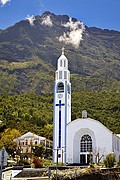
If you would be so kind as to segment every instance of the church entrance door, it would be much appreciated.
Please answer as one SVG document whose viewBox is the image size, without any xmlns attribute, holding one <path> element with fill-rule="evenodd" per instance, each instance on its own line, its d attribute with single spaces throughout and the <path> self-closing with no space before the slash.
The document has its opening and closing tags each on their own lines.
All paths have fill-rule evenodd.
<svg viewBox="0 0 120 180">
<path fill-rule="evenodd" d="M 88 154 L 90 153 L 88 152 L 84 154 L 80 154 L 80 164 L 84 165 L 85 164 L 90 164 L 88 163 L 92 162 L 92 154 Z"/>
<path fill-rule="evenodd" d="M 86 155 L 85 154 L 81 154 L 80 157 L 80 163 L 82 164 L 86 164 Z"/>
</svg>

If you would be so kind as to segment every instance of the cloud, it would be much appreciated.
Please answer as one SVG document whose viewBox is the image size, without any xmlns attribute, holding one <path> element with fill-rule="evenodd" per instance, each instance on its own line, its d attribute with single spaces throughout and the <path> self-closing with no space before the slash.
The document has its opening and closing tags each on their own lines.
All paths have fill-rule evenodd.
<svg viewBox="0 0 120 180">
<path fill-rule="evenodd" d="M 62 24 L 62 26 L 63 26 L 70 29 L 70 31 L 64 32 L 64 33 L 63 35 L 59 37 L 59 41 L 61 42 L 65 42 L 67 44 L 71 44 L 76 48 L 78 48 L 82 39 L 82 36 L 85 29 L 85 27 L 83 23 L 79 21 L 73 22 L 71 18 L 68 20 L 70 21 L 65 24 Z"/>
<path fill-rule="evenodd" d="M 32 16 L 27 15 L 27 18 L 26 18 L 29 22 L 31 26 L 34 26 L 34 22 L 35 18 L 32 14 Z"/>
<path fill-rule="evenodd" d="M 49 15 L 45 17 L 44 17 L 42 21 L 42 24 L 46 26 L 52 26 L 53 25 L 50 15 Z"/>
<path fill-rule="evenodd" d="M 42 1 L 40 1 L 40 13 L 44 12 L 44 5 Z"/>
<path fill-rule="evenodd" d="M 12 0 L 0 0 L 0 2 L 3 6 L 4 5 L 7 3 L 11 1 Z"/>
</svg>

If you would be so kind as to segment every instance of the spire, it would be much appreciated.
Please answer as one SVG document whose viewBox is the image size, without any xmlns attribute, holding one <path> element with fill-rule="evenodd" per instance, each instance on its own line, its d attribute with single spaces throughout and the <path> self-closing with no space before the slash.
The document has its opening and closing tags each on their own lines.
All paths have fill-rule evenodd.
<svg viewBox="0 0 120 180">
<path fill-rule="evenodd" d="M 63 46 L 62 51 L 62 55 L 64 55 L 64 52 L 65 48 Z"/>
</svg>

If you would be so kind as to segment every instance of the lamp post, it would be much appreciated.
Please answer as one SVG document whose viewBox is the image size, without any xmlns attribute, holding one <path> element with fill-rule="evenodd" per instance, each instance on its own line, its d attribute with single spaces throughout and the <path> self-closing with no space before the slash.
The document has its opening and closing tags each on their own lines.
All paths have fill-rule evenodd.
<svg viewBox="0 0 120 180">
<path fill-rule="evenodd" d="M 65 150 L 65 146 L 63 146 L 61 150 L 62 152 L 62 166 L 63 164 L 63 158 L 66 158 L 64 156 Z"/>
<path fill-rule="evenodd" d="M 57 157 L 56 162 L 56 180 L 57 180 L 57 173 L 58 161 L 58 152 L 59 148 L 57 146 L 57 154 L 56 159 Z"/>
</svg>

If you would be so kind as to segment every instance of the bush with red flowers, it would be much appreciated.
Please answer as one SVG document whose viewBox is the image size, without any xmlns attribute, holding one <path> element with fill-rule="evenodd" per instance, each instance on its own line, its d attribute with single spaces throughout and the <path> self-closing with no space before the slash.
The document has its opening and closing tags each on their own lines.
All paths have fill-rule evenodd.
<svg viewBox="0 0 120 180">
<path fill-rule="evenodd" d="M 43 159 L 39 159 L 37 158 L 33 160 L 33 165 L 34 163 L 35 168 L 39 168 L 43 167 L 44 160 Z"/>
</svg>

